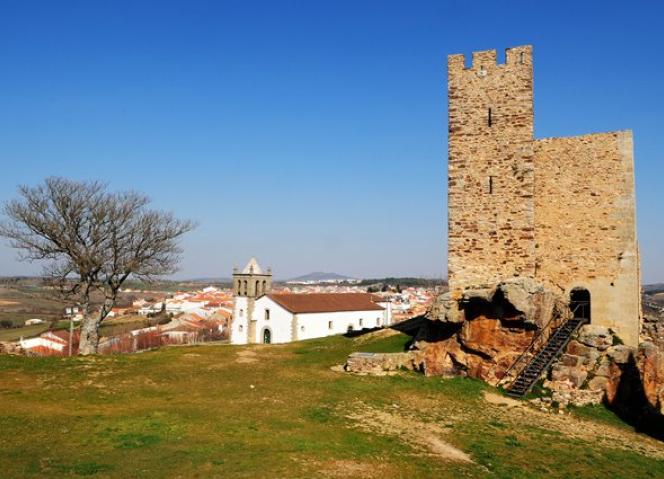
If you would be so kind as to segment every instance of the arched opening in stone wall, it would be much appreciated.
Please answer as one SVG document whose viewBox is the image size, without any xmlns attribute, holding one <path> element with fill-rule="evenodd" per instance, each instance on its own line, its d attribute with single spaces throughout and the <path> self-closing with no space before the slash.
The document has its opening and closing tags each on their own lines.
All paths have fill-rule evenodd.
<svg viewBox="0 0 664 479">
<path fill-rule="evenodd" d="M 260 287 L 260 281 L 257 280 L 255 283 L 255 295 L 258 296 L 261 294 Z"/>
<path fill-rule="evenodd" d="M 591 301 L 590 292 L 584 288 L 574 288 L 570 293 L 570 308 L 575 318 L 580 318 L 585 319 L 589 324 L 591 319 Z"/>
<path fill-rule="evenodd" d="M 270 329 L 266 328 L 265 328 L 263 332 L 263 343 L 266 344 L 270 344 L 271 342 L 271 333 Z"/>
</svg>

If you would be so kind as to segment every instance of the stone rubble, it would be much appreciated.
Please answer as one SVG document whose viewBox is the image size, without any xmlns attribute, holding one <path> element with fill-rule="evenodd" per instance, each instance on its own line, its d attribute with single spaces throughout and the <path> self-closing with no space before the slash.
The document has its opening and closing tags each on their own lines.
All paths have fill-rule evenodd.
<svg viewBox="0 0 664 479">
<path fill-rule="evenodd" d="M 416 366 L 414 360 L 413 354 L 409 352 L 399 353 L 373 353 L 357 352 L 349 355 L 344 367 L 344 371 L 358 374 L 383 375 L 396 372 L 400 370 L 415 370 Z"/>
</svg>

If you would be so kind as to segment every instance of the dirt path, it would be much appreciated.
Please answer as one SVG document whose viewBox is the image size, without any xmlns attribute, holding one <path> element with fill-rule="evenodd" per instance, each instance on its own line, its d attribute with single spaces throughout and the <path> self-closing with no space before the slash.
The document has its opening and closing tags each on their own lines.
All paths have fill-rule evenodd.
<svg viewBox="0 0 664 479">
<path fill-rule="evenodd" d="M 448 433 L 445 429 L 432 422 L 423 422 L 402 413 L 398 409 L 388 410 L 377 409 L 362 403 L 358 403 L 351 413 L 345 416 L 353 420 L 357 427 L 376 433 L 399 437 L 403 441 L 419 449 L 428 450 L 432 454 L 444 460 L 455 462 L 469 463 L 473 462 L 469 455 L 445 441 L 442 437 Z"/>
<path fill-rule="evenodd" d="M 258 356 L 256 352 L 252 350 L 247 349 L 243 349 L 237 353 L 235 361 L 237 363 L 245 364 L 248 363 L 253 363 L 258 361 Z"/>
<path fill-rule="evenodd" d="M 567 413 L 561 414 L 540 411 L 525 402 L 505 397 L 495 393 L 485 392 L 484 399 L 488 404 L 492 414 L 502 421 L 517 425 L 528 423 L 540 428 L 554 430 L 574 438 L 589 442 L 602 444 L 604 446 L 638 452 L 659 459 L 664 459 L 664 444 L 646 435 L 637 433 L 626 428 L 622 428 L 599 422 L 591 421 L 571 416 Z"/>
</svg>

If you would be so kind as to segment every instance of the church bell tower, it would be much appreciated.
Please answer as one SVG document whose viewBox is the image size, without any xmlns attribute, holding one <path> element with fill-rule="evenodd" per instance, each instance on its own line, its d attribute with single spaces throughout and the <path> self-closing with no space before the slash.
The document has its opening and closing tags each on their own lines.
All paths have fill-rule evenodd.
<svg viewBox="0 0 664 479">
<path fill-rule="evenodd" d="M 256 260 L 253 256 L 241 272 L 237 267 L 233 271 L 233 290 L 234 300 L 233 323 L 231 334 L 231 343 L 238 344 L 255 343 L 259 341 L 256 335 L 256 318 L 254 318 L 254 305 L 256 299 L 270 292 L 272 288 L 272 273 L 270 267 L 264 272 Z"/>
</svg>

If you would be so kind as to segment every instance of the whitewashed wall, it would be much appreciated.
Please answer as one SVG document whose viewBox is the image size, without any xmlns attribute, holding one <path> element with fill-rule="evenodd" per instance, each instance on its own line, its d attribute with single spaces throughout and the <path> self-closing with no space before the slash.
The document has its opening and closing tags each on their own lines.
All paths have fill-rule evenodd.
<svg viewBox="0 0 664 479">
<path fill-rule="evenodd" d="M 230 340 L 231 344 L 247 344 L 248 340 L 247 333 L 248 335 L 248 321 L 247 314 L 248 299 L 245 297 L 235 297 L 234 301 L 233 318 L 231 325 L 230 336 Z M 243 314 L 239 314 L 241 310 Z"/>
<path fill-rule="evenodd" d="M 381 303 L 385 310 L 314 313 L 297 314 L 295 321 L 296 334 L 298 340 L 317 338 L 347 333 L 350 326 L 355 331 L 391 325 L 391 303 Z M 255 326 L 255 338 L 251 338 L 251 342 L 262 343 L 265 328 L 271 330 L 271 343 L 285 343 L 293 341 L 293 314 L 275 302 L 267 296 L 263 296 L 254 302 L 253 318 L 256 322 Z M 248 300 L 244 297 L 235 297 L 233 319 L 231 330 L 231 344 L 247 344 L 250 340 L 248 336 L 249 325 L 248 310 Z M 266 319 L 265 309 L 270 309 L 270 319 Z"/>
<path fill-rule="evenodd" d="M 384 308 L 383 316 L 384 320 L 384 326 L 391 326 L 392 324 L 392 304 L 389 300 L 384 302 L 378 302 L 377 304 Z"/>
<path fill-rule="evenodd" d="M 256 301 L 254 311 L 254 318 L 256 321 L 256 342 L 263 343 L 263 333 L 266 328 L 271 331 L 271 343 L 284 343 L 292 341 L 292 322 L 293 314 L 288 311 L 278 304 L 273 301 L 267 296 L 263 296 Z M 270 309 L 270 320 L 265 319 L 265 310 Z"/>
<path fill-rule="evenodd" d="M 356 331 L 366 328 L 372 328 L 379 327 L 384 324 L 384 311 L 375 311 L 330 312 L 328 313 L 309 313 L 297 315 L 297 336 L 298 340 L 315 338 L 347 333 L 350 325 Z"/>
<path fill-rule="evenodd" d="M 22 348 L 27 350 L 38 347 L 43 347 L 48 348 L 62 352 L 65 348 L 65 344 L 51 340 L 47 338 L 41 337 L 34 337 L 36 338 L 22 339 L 20 341 L 20 345 Z"/>
</svg>

